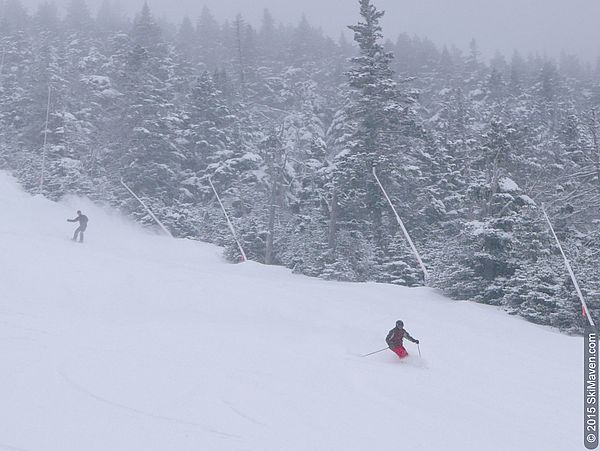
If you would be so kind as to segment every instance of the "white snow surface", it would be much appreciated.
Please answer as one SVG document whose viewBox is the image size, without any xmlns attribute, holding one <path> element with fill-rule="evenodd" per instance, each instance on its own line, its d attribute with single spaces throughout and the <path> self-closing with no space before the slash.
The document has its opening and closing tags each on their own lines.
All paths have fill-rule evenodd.
<svg viewBox="0 0 600 451">
<path fill-rule="evenodd" d="M 74 198 L 58 203 L 22 193 L 12 178 L 0 172 L 0 209 L 5 213 L 0 224 L 0 356 L 0 450 L 261 450 L 362 450 L 458 451 L 517 450 L 564 451 L 582 449 L 582 340 L 512 317 L 493 307 L 449 300 L 430 289 L 413 289 L 374 283 L 355 284 L 330 282 L 291 274 L 289 270 L 252 263 L 233 265 L 222 261 L 220 248 L 204 243 L 158 236 L 89 201 Z M 412 356 L 402 362 L 389 350 L 364 358 L 359 355 L 385 347 L 384 337 L 399 317 L 409 332 L 421 340 L 422 359 L 413 343 L 405 343 Z M 79 208 L 91 218 L 84 245 L 69 241 L 75 225 L 66 222 Z"/>
</svg>

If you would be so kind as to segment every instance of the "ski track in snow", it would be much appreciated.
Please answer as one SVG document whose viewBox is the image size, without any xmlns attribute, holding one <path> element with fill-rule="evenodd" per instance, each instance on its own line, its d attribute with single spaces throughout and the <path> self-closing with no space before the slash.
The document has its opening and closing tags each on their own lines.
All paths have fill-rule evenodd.
<svg viewBox="0 0 600 451">
<path fill-rule="evenodd" d="M 139 409 L 134 407 L 125 405 L 105 398 L 96 394 L 77 383 L 65 373 L 64 369 L 62 367 L 57 369 L 57 372 L 71 388 L 92 398 L 97 401 L 116 408 L 122 409 L 129 412 L 156 420 L 163 421 L 177 425 L 190 426 L 196 427 L 226 439 L 241 439 L 241 436 L 221 431 L 219 431 L 198 423 L 186 420 L 179 419 L 157 414 Z"/>
<path fill-rule="evenodd" d="M 264 423 L 259 421 L 246 414 L 245 414 L 235 407 L 234 404 L 226 400 L 222 399 L 222 402 L 226 405 L 234 412 L 241 417 L 245 419 L 254 424 L 261 426 L 267 427 L 269 426 Z"/>
<path fill-rule="evenodd" d="M 0 323 L 2 325 L 5 327 L 9 327 L 14 329 L 17 330 L 31 332 L 36 332 L 34 333 L 50 336 L 55 335 L 48 331 L 44 330 L 27 327 L 25 327 L 13 324 L 12 323 L 8 321 L 2 320 Z"/>
<path fill-rule="evenodd" d="M 23 448 L 12 446 L 0 443 L 0 451 L 30 451 L 30 450 Z"/>
</svg>

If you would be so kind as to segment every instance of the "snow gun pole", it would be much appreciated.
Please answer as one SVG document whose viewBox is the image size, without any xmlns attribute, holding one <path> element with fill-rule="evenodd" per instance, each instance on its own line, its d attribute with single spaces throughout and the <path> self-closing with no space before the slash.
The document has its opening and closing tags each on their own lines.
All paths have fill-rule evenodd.
<svg viewBox="0 0 600 451">
<path fill-rule="evenodd" d="M 588 321 L 590 326 L 595 327 L 595 324 L 590 314 L 586 303 L 576 278 L 569 261 L 565 254 L 561 244 L 555 232 L 551 222 L 547 214 L 543 205 L 542 206 L 542 211 L 548 224 L 552 234 L 555 240 L 564 260 L 565 265 L 570 276 L 582 305 L 582 314 L 586 317 Z"/>
<path fill-rule="evenodd" d="M 361 355 L 361 357 L 365 357 L 368 356 L 384 351 L 391 348 L 387 347 L 382 349 L 381 349 L 377 351 L 372 352 L 364 355 Z"/>
<path fill-rule="evenodd" d="M 426 284 L 429 276 L 426 268 L 418 252 L 403 223 L 390 199 L 382 184 L 377 175 L 375 167 L 373 167 L 372 171 L 375 178 L 379 186 L 391 208 L 393 211 L 397 221 L 401 228 L 419 264 L 424 275 L 424 279 Z"/>
<path fill-rule="evenodd" d="M 208 179 L 211 187 L 216 197 L 225 217 L 233 237 L 237 245 L 242 256 L 243 262 L 247 261 L 246 255 L 238 239 L 233 226 L 223 204 L 212 182 L 211 176 Z"/>
<path fill-rule="evenodd" d="M 140 203 L 150 215 L 159 226 L 169 237 L 173 238 L 172 234 L 169 231 L 153 213 L 147 205 L 128 187 L 123 180 L 122 178 L 120 181 L 121 183 L 134 198 L 140 202 Z"/>
</svg>

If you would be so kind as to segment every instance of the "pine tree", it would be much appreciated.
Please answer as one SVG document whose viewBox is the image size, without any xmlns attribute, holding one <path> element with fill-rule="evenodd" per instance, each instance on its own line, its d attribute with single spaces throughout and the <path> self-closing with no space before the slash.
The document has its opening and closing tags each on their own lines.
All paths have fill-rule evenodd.
<svg viewBox="0 0 600 451">
<path fill-rule="evenodd" d="M 151 198 L 151 204 L 156 212 L 163 210 L 170 215 L 179 200 L 179 190 L 177 179 L 183 157 L 171 140 L 174 124 L 172 120 L 174 111 L 173 100 L 174 93 L 173 78 L 175 63 L 170 48 L 164 42 L 160 29 L 153 18 L 146 3 L 141 12 L 135 19 L 127 41 L 122 43 L 126 48 L 120 50 L 123 56 L 122 65 L 118 79 L 118 90 L 125 94 L 119 98 L 122 117 L 115 132 L 121 139 L 121 150 L 113 172 L 113 177 L 122 177 L 135 191 Z M 141 214 L 144 221 L 152 222 L 145 211 L 141 211 L 137 205 L 131 204 Z"/>
<path fill-rule="evenodd" d="M 232 117 L 221 92 L 217 90 L 213 80 L 209 73 L 204 72 L 197 79 L 189 95 L 188 103 L 189 107 L 187 114 L 189 123 L 186 133 L 186 139 L 192 144 L 192 159 L 189 167 L 195 171 L 210 171 L 209 166 L 219 165 L 229 159 L 232 148 L 230 135 L 232 124 Z M 221 177 L 225 176 L 225 172 L 219 171 L 219 182 L 226 183 Z M 231 183 L 231 178 L 226 184 Z M 216 167 L 212 167 L 213 172 Z"/>
<path fill-rule="evenodd" d="M 194 65 L 197 64 L 199 53 L 198 43 L 196 37 L 196 31 L 190 19 L 186 16 L 183 20 L 178 30 L 176 38 L 176 46 L 183 60 L 190 64 Z"/>
<path fill-rule="evenodd" d="M 69 30 L 76 31 L 83 34 L 90 33 L 93 25 L 93 21 L 88 7 L 84 0 L 70 0 L 66 11 L 65 24 Z"/>
<path fill-rule="evenodd" d="M 394 143 L 399 142 L 395 133 L 401 133 L 407 119 L 406 104 L 393 78 L 393 73 L 390 67 L 392 55 L 384 51 L 380 42 L 382 33 L 379 21 L 384 14 L 375 8 L 369 0 L 360 0 L 360 11 L 363 21 L 349 28 L 354 31 L 361 55 L 352 59 L 353 67 L 348 73 L 348 85 L 352 92 L 346 115 L 353 129 L 352 136 L 346 140 L 347 146 L 335 158 L 334 184 L 339 196 L 340 221 L 358 222 L 360 230 L 377 241 L 382 238 L 381 217 L 384 201 L 371 175 L 372 168 L 376 166 L 380 167 L 384 180 L 396 149 Z"/>
<path fill-rule="evenodd" d="M 222 54 L 224 49 L 219 25 L 208 8 L 204 6 L 196 24 L 196 30 L 199 48 L 200 62 L 205 70 L 212 71 L 220 67 L 223 60 Z"/>
</svg>

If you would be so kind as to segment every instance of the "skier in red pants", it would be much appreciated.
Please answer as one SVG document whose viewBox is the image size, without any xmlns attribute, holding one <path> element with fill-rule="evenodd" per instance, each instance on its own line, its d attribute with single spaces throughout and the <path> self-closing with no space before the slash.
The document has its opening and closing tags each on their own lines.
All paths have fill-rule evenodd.
<svg viewBox="0 0 600 451">
<path fill-rule="evenodd" d="M 406 337 L 410 341 L 414 343 L 419 344 L 419 340 L 413 338 L 404 328 L 404 324 L 402 320 L 398 320 L 394 329 L 390 330 L 386 338 L 386 341 L 390 349 L 396 353 L 400 359 L 404 358 L 409 355 L 407 351 L 403 345 L 403 338 Z"/>
</svg>

